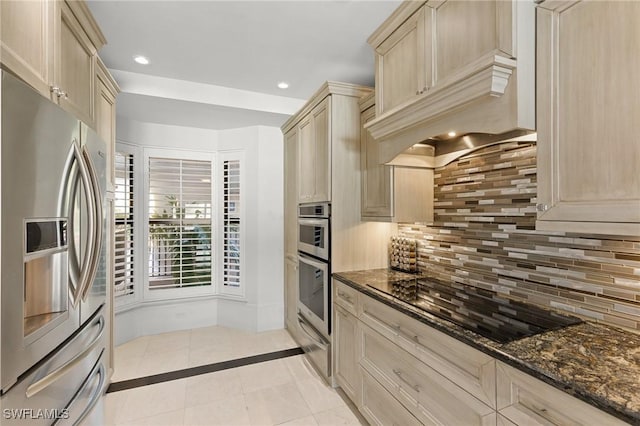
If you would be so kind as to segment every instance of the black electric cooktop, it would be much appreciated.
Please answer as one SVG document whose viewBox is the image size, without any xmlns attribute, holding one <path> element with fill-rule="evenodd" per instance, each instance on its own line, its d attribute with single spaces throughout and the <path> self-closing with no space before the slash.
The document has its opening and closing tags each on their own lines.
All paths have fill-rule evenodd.
<svg viewBox="0 0 640 426">
<path fill-rule="evenodd" d="M 419 278 L 385 283 L 367 284 L 371 287 L 397 298 L 440 318 L 447 320 L 499 343 L 507 343 L 522 338 L 580 323 L 581 319 L 572 316 L 560 314 L 531 305 L 506 298 L 492 291 L 457 283 L 446 284 L 430 279 Z"/>
</svg>

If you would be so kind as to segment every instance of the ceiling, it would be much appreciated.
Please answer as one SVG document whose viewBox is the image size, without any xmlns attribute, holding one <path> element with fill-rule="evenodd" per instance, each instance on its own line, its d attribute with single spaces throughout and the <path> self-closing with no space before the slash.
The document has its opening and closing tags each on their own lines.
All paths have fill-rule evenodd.
<svg viewBox="0 0 640 426">
<path fill-rule="evenodd" d="M 258 125 L 279 126 L 302 106 L 324 81 L 331 80 L 373 86 L 374 57 L 365 39 L 399 6 L 400 0 L 278 1 L 155 1 L 89 0 L 88 5 L 108 41 L 99 54 L 123 90 L 117 101 L 118 119 L 216 129 L 223 129 Z M 139 65 L 132 60 L 135 55 L 145 55 L 151 62 L 147 65 Z M 291 85 L 285 91 L 276 87 L 281 80 Z"/>
</svg>

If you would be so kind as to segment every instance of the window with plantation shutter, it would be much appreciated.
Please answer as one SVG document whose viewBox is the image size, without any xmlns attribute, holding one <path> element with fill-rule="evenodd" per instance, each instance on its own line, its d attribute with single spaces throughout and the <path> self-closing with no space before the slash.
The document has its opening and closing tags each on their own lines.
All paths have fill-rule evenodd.
<svg viewBox="0 0 640 426">
<path fill-rule="evenodd" d="M 134 255 L 135 251 L 134 244 L 134 157 L 132 153 L 116 152 L 114 160 L 115 172 L 114 213 L 115 218 L 114 229 L 115 233 L 114 240 L 115 245 L 114 260 L 114 293 L 117 301 L 123 301 L 133 298 L 134 292 Z"/>
<path fill-rule="evenodd" d="M 223 259 L 222 266 L 223 270 L 222 279 L 223 292 L 228 293 L 236 293 L 230 289 L 237 289 L 240 287 L 241 255 L 241 200 L 240 159 L 222 159 L 222 217 Z"/>
<path fill-rule="evenodd" d="M 212 161 L 153 157 L 148 156 L 148 290 L 154 292 L 166 289 L 212 286 Z"/>
</svg>

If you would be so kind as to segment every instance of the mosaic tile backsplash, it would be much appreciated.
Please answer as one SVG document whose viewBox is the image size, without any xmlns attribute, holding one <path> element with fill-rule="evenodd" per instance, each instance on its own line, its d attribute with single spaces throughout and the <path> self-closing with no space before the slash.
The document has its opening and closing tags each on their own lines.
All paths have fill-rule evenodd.
<svg viewBox="0 0 640 426">
<path fill-rule="evenodd" d="M 403 224 L 398 228 L 400 236 L 418 239 L 418 264 L 420 271 L 426 271 L 442 280 L 459 282 L 493 290 L 538 305 L 568 311 L 582 317 L 640 332 L 640 238 L 598 235 L 595 226 L 593 235 L 539 232 L 535 231 L 536 209 L 536 144 L 529 142 L 512 142 L 483 148 L 435 170 L 435 216 L 433 225 Z"/>
</svg>

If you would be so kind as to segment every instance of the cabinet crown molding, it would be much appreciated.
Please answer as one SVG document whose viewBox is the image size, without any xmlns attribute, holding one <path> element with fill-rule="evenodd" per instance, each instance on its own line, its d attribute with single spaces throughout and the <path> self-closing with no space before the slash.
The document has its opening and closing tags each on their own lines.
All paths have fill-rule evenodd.
<svg viewBox="0 0 640 426">
<path fill-rule="evenodd" d="M 98 55 L 97 60 L 97 75 L 109 90 L 111 92 L 115 95 L 121 92 L 121 89 L 115 80 L 109 72 L 107 68 L 100 57 Z"/>
<path fill-rule="evenodd" d="M 373 92 L 373 89 L 369 87 L 333 81 L 327 81 L 315 92 L 299 111 L 283 124 L 281 128 L 283 134 L 288 132 L 292 128 L 308 113 L 327 96 L 336 94 L 339 95 L 361 98 Z"/>
<path fill-rule="evenodd" d="M 65 0 L 66 3 L 69 7 L 76 18 L 79 22 L 98 52 L 107 42 L 105 37 L 87 5 L 84 1 L 72 0 Z"/>
</svg>

